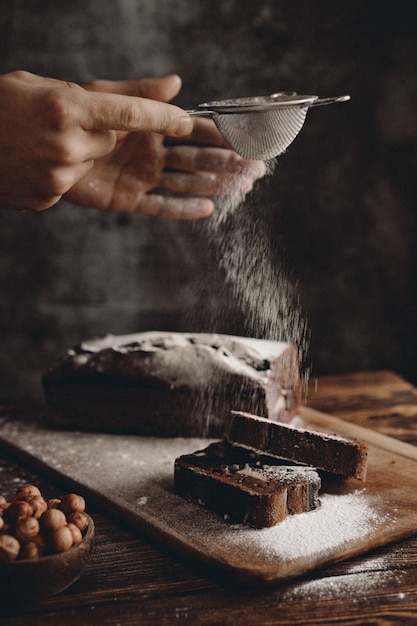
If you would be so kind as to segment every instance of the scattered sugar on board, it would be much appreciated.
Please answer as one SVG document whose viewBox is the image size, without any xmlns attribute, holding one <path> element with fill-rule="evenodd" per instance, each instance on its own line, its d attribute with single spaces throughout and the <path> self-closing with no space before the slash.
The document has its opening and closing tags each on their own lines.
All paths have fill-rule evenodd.
<svg viewBox="0 0 417 626">
<path fill-rule="evenodd" d="M 288 586 L 283 593 L 282 600 L 286 602 L 304 601 L 315 602 L 320 602 L 324 600 L 347 598 L 351 599 L 353 603 L 358 603 L 364 600 L 369 601 L 369 596 L 376 591 L 380 591 L 387 586 L 393 594 L 398 588 L 396 596 L 400 601 L 406 596 L 401 590 L 406 572 L 405 570 L 396 570 L 395 574 L 388 566 L 388 562 L 385 556 L 372 556 L 365 560 L 361 560 L 350 566 L 346 564 L 344 575 L 332 575 L 305 581 L 299 581 Z"/>
<path fill-rule="evenodd" d="M 367 539 L 374 531 L 387 522 L 388 516 L 379 497 L 366 494 L 366 488 L 343 495 L 322 494 L 321 499 L 322 505 L 318 510 L 290 516 L 274 527 L 262 529 L 255 529 L 239 524 L 231 524 L 198 505 L 184 501 L 178 497 L 176 503 L 170 498 L 158 498 L 160 520 L 182 533 L 183 525 L 186 525 L 187 540 L 207 553 L 217 553 L 238 567 L 240 562 L 262 568 L 268 564 L 293 563 L 298 559 L 313 562 L 324 560 L 332 554 L 340 555 L 342 550 L 348 550 L 350 546 L 367 545 Z"/>
<path fill-rule="evenodd" d="M 291 516 L 273 528 L 257 530 L 243 525 L 231 524 L 197 504 L 187 501 L 173 493 L 173 462 L 177 456 L 205 447 L 210 441 L 199 439 L 175 439 L 165 440 L 132 436 L 109 436 L 74 431 L 69 439 L 67 431 L 44 431 L 40 426 L 33 430 L 23 423 L 0 419 L 3 439 L 16 443 L 29 454 L 33 453 L 48 466 L 99 494 L 103 498 L 108 497 L 111 502 L 139 520 L 152 524 L 156 520 L 169 545 L 176 541 L 216 561 L 249 571 L 281 572 L 284 568 L 291 576 L 294 571 L 303 572 L 306 565 L 310 567 L 348 553 L 353 547 L 356 552 L 369 548 L 369 538 L 396 524 L 398 514 L 386 494 L 372 494 L 366 488 L 339 495 L 325 493 L 321 495 L 322 507 L 316 511 Z M 97 458 L 102 462 L 97 472 Z M 135 459 L 145 463 L 135 465 Z"/>
<path fill-rule="evenodd" d="M 74 432 L 70 441 L 66 440 L 65 446 L 59 445 L 60 433 L 51 434 L 47 445 L 41 433 L 43 456 L 59 468 L 62 462 L 76 480 L 80 466 L 83 480 L 92 475 L 97 489 L 108 489 L 110 485 L 127 506 L 144 514 L 156 515 L 163 525 L 180 536 L 185 533 L 187 540 L 211 552 L 224 554 L 235 560 L 242 557 L 246 563 L 253 559 L 257 562 L 266 561 L 292 561 L 326 553 L 346 545 L 359 542 L 386 520 L 385 506 L 364 489 L 341 495 L 322 494 L 322 505 L 317 511 L 291 516 L 281 523 L 272 528 L 257 530 L 242 525 L 230 524 L 204 508 L 186 501 L 172 493 L 172 460 L 181 454 L 202 447 L 202 440 L 164 440 L 122 436 L 110 438 L 100 434 L 92 437 L 87 434 Z M 139 460 L 145 463 L 147 471 L 142 474 L 134 462 Z M 36 442 L 33 433 L 26 446 L 30 449 Z M 96 467 L 97 457 L 103 461 L 99 476 Z"/>
<path fill-rule="evenodd" d="M 365 536 L 381 523 L 381 519 L 370 505 L 363 493 L 358 491 L 342 496 L 337 496 L 326 494 L 321 498 L 322 505 L 317 511 L 290 516 L 281 523 L 269 529 L 265 529 L 261 531 L 249 529 L 244 533 L 245 543 L 253 549 L 260 550 L 265 558 L 269 558 L 273 560 L 277 558 L 287 561 L 307 558 L 328 552 L 342 545 L 355 542 L 361 537 Z M 225 534 L 220 539 L 226 553 L 229 545 L 234 550 L 234 537 L 238 537 L 236 533 Z"/>
<path fill-rule="evenodd" d="M 397 573 L 395 582 L 391 571 L 386 571 L 380 570 L 371 572 L 360 572 L 354 575 L 345 575 L 320 578 L 315 580 L 300 584 L 286 591 L 283 598 L 284 601 L 302 601 L 318 602 L 333 599 L 351 598 L 354 603 L 359 602 L 361 598 L 369 602 L 369 596 L 377 590 L 381 591 L 384 587 L 388 586 L 391 590 L 394 584 L 400 585 L 404 576 L 404 572 Z M 401 600 L 401 592 L 397 595 Z"/>
</svg>

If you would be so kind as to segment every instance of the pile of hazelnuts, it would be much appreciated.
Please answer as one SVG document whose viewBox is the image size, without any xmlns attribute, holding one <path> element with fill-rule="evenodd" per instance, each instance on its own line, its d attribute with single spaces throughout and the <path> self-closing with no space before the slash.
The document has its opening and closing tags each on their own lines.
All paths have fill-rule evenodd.
<svg viewBox="0 0 417 626">
<path fill-rule="evenodd" d="M 0 496 L 0 561 L 9 561 L 29 559 L 35 559 L 44 555 L 64 552 L 82 541 L 83 533 L 88 525 L 88 518 L 85 512 L 85 502 L 82 496 L 72 493 L 66 495 L 59 499 L 55 498 L 45 501 L 38 487 L 34 485 L 23 485 L 17 491 L 11 500 L 7 501 L 4 496 Z"/>
</svg>

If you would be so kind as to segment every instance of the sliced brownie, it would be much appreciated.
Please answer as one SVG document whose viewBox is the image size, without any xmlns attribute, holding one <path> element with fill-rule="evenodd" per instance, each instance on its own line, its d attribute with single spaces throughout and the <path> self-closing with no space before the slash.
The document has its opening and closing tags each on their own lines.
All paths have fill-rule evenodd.
<svg viewBox="0 0 417 626">
<path fill-rule="evenodd" d="M 233 411 L 225 436 L 229 443 L 248 448 L 257 452 L 274 456 L 289 461 L 300 463 L 342 476 L 365 480 L 366 475 L 368 448 L 364 443 L 342 437 L 294 427 L 289 424 L 278 423 L 265 418 L 238 411 Z"/>
<path fill-rule="evenodd" d="M 222 516 L 226 520 L 248 524 L 257 528 L 270 527 L 284 520 L 288 515 L 315 510 L 319 505 L 318 492 L 321 484 L 320 477 L 314 469 L 292 465 L 280 464 L 278 460 L 256 455 L 245 449 L 230 445 L 226 442 L 219 442 L 211 445 L 203 450 L 177 458 L 175 462 L 174 487 L 177 494 L 200 504 Z"/>
</svg>

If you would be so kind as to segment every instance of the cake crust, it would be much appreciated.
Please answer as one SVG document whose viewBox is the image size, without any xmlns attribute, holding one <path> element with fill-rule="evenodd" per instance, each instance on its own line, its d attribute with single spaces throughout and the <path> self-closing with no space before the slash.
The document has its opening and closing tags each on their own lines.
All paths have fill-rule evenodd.
<svg viewBox="0 0 417 626">
<path fill-rule="evenodd" d="M 110 335 L 83 343 L 72 349 L 49 368 L 41 379 L 46 399 L 55 412 L 52 418 L 58 425 L 99 431 L 122 432 L 159 436 L 180 436 L 221 437 L 229 419 L 231 408 L 269 415 L 270 419 L 288 421 L 293 416 L 299 403 L 300 383 L 298 352 L 292 344 L 211 333 L 176 333 L 160 331 L 150 331 L 120 336 Z"/>
</svg>

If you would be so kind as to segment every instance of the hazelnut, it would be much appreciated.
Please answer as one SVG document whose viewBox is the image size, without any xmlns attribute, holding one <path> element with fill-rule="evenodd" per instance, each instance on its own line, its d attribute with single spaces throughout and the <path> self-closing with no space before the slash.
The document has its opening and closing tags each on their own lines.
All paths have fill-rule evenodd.
<svg viewBox="0 0 417 626">
<path fill-rule="evenodd" d="M 20 548 L 20 544 L 16 538 L 8 534 L 0 535 L 0 560 L 5 561 L 14 561 L 17 557 L 19 553 Z"/>
<path fill-rule="evenodd" d="M 65 525 L 50 532 L 47 539 L 47 544 L 50 549 L 54 552 L 63 552 L 68 550 L 73 544 L 73 536 L 70 529 Z"/>
<path fill-rule="evenodd" d="M 3 534 L 13 534 L 12 531 L 13 527 L 13 523 L 3 518 L 3 525 L 0 532 Z"/>
<path fill-rule="evenodd" d="M 60 507 L 63 512 L 67 514 L 73 512 L 84 512 L 85 508 L 85 501 L 83 497 L 77 494 L 72 493 L 64 496 L 62 499 Z"/>
<path fill-rule="evenodd" d="M 19 555 L 19 559 L 36 559 L 42 555 L 42 548 L 34 541 L 29 541 L 21 547 Z"/>
<path fill-rule="evenodd" d="M 80 529 L 74 524 L 69 522 L 67 526 L 71 532 L 73 540 L 73 544 L 77 544 L 81 542 L 82 540 L 82 533 Z"/>
<path fill-rule="evenodd" d="M 52 498 L 47 501 L 47 507 L 48 509 L 55 508 L 59 508 L 61 503 L 61 500 L 57 498 Z"/>
<path fill-rule="evenodd" d="M 12 520 L 16 520 L 20 517 L 27 517 L 32 516 L 33 510 L 29 503 L 25 501 L 17 500 L 13 500 L 9 507 L 5 510 L 5 515 L 8 519 Z"/>
<path fill-rule="evenodd" d="M 47 511 L 47 504 L 43 497 L 41 496 L 32 496 L 28 501 L 29 505 L 32 507 L 33 511 L 33 517 L 37 519 L 39 519 L 43 512 Z"/>
<path fill-rule="evenodd" d="M 67 522 L 73 524 L 79 528 L 81 532 L 85 530 L 86 527 L 87 529 L 88 523 L 88 518 L 86 514 L 82 512 L 76 512 L 78 511 L 71 513 L 67 518 Z"/>
<path fill-rule="evenodd" d="M 13 500 L 28 500 L 34 496 L 40 496 L 41 493 L 38 487 L 34 485 L 27 484 L 19 488 L 14 497 Z"/>
<path fill-rule="evenodd" d="M 15 536 L 20 542 L 24 543 L 35 537 L 39 532 L 39 524 L 38 520 L 33 517 L 22 517 L 17 520 L 15 524 L 14 531 Z"/>
<path fill-rule="evenodd" d="M 62 527 L 66 524 L 66 518 L 64 513 L 58 509 L 54 508 L 46 510 L 41 516 L 39 521 L 42 529 L 47 532 L 52 531 L 58 529 Z"/>
<path fill-rule="evenodd" d="M 38 547 L 41 553 L 45 550 L 46 547 L 45 540 L 44 536 L 41 534 L 39 534 L 37 535 L 31 539 L 30 543 L 35 543 Z"/>
<path fill-rule="evenodd" d="M 8 503 L 5 496 L 0 496 L 0 561 L 12 561 L 16 559 L 36 559 L 46 553 L 64 552 L 82 541 L 82 532 L 88 525 L 88 516 L 84 513 L 85 507 L 85 502 L 83 497 L 73 493 L 68 494 L 61 499 L 55 498 L 45 501 L 40 491 L 35 485 L 27 485 L 21 486 Z"/>
</svg>

